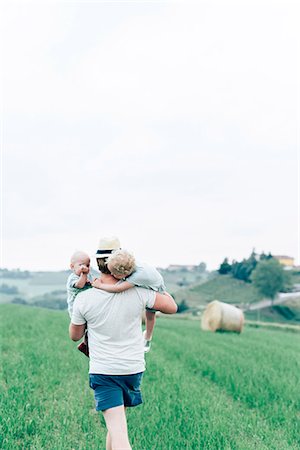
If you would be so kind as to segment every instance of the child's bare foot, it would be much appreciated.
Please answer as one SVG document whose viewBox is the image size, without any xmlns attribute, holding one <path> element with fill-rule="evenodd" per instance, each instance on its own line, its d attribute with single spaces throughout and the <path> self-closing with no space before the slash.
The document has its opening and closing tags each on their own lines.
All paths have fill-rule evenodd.
<svg viewBox="0 0 300 450">
<path fill-rule="evenodd" d="M 77 346 L 78 350 L 85 354 L 88 358 L 89 357 L 89 353 L 88 338 L 88 334 L 86 330 L 84 336 L 84 337 L 82 342 Z"/>
<path fill-rule="evenodd" d="M 86 344 L 83 340 L 77 347 L 79 351 L 80 351 L 86 355 L 88 358 L 89 356 L 89 349 L 87 343 Z"/>
</svg>

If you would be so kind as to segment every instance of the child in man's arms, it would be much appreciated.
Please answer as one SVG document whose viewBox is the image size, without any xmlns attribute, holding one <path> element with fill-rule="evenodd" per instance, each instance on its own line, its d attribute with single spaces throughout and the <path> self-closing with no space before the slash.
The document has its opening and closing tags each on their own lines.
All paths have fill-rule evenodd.
<svg viewBox="0 0 300 450">
<path fill-rule="evenodd" d="M 122 283 L 114 285 L 104 284 L 99 278 L 93 281 L 92 286 L 113 293 L 122 292 L 136 286 L 142 287 L 163 293 L 166 292 L 164 281 L 160 273 L 153 267 L 143 264 L 137 264 L 133 255 L 125 250 L 116 250 L 107 258 L 107 266 L 109 270 L 114 277 L 123 281 Z M 155 316 L 156 310 L 152 309 L 146 308 L 146 329 L 143 334 L 144 338 L 144 351 L 147 352 L 150 350 L 152 337 L 156 318 Z"/>
<path fill-rule="evenodd" d="M 67 282 L 67 292 L 68 296 L 67 300 L 68 306 L 68 311 L 71 319 L 72 317 L 73 305 L 77 294 L 81 291 L 92 287 L 91 282 L 88 277 L 90 269 L 90 260 L 89 256 L 85 253 L 81 251 L 77 251 L 72 255 L 70 263 L 70 268 L 72 269 L 72 273 L 69 276 Z M 84 353 L 89 357 L 88 348 L 88 342 L 87 331 L 85 334 L 84 340 L 78 345 L 78 349 Z"/>
</svg>

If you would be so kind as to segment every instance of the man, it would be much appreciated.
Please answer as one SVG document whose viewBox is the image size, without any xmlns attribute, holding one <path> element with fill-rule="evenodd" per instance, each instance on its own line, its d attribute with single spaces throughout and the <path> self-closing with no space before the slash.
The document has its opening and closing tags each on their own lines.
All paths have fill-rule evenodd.
<svg viewBox="0 0 300 450">
<path fill-rule="evenodd" d="M 125 408 L 135 406 L 142 403 L 140 388 L 141 380 L 145 367 L 141 317 L 145 307 L 153 308 L 167 314 L 177 313 L 177 306 L 170 294 L 162 294 L 143 288 L 136 287 L 120 293 L 111 293 L 93 288 L 79 293 L 75 299 L 69 332 L 71 340 L 78 341 L 84 334 L 86 324 L 87 326 L 89 341 L 90 369 L 90 385 L 94 392 L 96 404 L 96 410 L 102 410 L 107 427 L 106 450 L 130 450 L 131 448 L 128 437 Z M 118 238 L 105 238 L 100 241 L 98 250 L 96 255 L 98 267 L 101 272 L 101 279 L 104 283 L 113 284 L 119 282 L 110 273 L 106 265 L 106 259 L 115 250 L 121 247 Z"/>
</svg>

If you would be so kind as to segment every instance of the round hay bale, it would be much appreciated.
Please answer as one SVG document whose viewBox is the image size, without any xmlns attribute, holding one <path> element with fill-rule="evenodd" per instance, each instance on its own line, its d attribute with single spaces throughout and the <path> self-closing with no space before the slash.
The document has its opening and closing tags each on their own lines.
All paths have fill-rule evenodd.
<svg viewBox="0 0 300 450">
<path fill-rule="evenodd" d="M 202 316 L 201 324 L 202 330 L 216 331 L 220 330 L 227 331 L 241 332 L 243 328 L 244 322 L 244 316 L 243 311 L 236 307 L 232 305 L 215 300 L 208 304 Z"/>
</svg>

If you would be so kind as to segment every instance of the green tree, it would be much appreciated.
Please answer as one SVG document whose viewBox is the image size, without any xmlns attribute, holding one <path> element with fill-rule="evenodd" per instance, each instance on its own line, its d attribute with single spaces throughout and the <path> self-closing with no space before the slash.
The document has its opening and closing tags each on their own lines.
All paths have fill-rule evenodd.
<svg viewBox="0 0 300 450">
<path fill-rule="evenodd" d="M 232 268 L 228 261 L 228 258 L 225 258 L 223 262 L 221 264 L 218 270 L 219 274 L 224 275 L 230 273 Z"/>
<path fill-rule="evenodd" d="M 252 253 L 246 261 L 245 264 L 246 266 L 245 270 L 246 274 L 245 281 L 247 282 L 251 282 L 251 275 L 252 273 L 255 269 L 257 265 L 257 259 L 256 254 L 254 248 L 252 252 Z"/>
<path fill-rule="evenodd" d="M 10 295 L 19 294 L 19 291 L 17 287 L 15 286 L 10 286 L 4 283 L 1 285 L 0 286 L 0 293 L 4 293 Z"/>
<path fill-rule="evenodd" d="M 247 282 L 251 282 L 251 275 L 257 264 L 257 260 L 256 255 L 254 250 L 253 250 L 250 256 L 246 259 L 245 258 L 240 262 L 233 261 L 232 266 L 232 276 L 237 279 Z"/>
<path fill-rule="evenodd" d="M 269 254 L 267 255 L 263 252 L 262 252 L 259 258 L 261 262 L 263 260 L 268 260 L 273 258 L 272 254 L 269 252 Z"/>
<path fill-rule="evenodd" d="M 177 313 L 181 313 L 189 309 L 188 303 L 187 305 L 185 298 L 181 301 L 182 302 L 178 304 L 178 308 Z"/>
<path fill-rule="evenodd" d="M 273 303 L 275 296 L 285 287 L 286 280 L 286 276 L 283 268 L 278 261 L 273 258 L 272 259 L 264 260 L 260 261 L 257 265 L 251 276 L 252 281 L 255 288 L 264 296 L 271 299 Z"/>
</svg>

